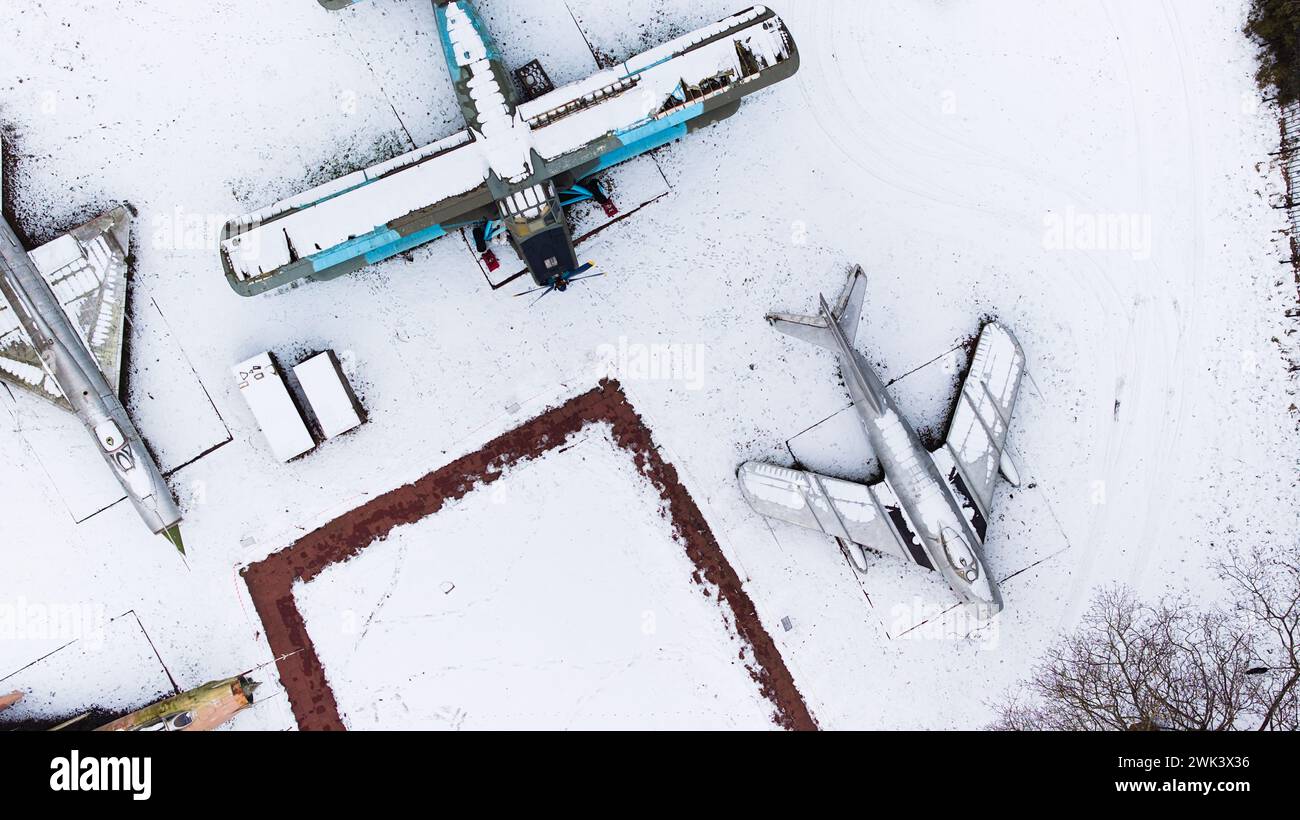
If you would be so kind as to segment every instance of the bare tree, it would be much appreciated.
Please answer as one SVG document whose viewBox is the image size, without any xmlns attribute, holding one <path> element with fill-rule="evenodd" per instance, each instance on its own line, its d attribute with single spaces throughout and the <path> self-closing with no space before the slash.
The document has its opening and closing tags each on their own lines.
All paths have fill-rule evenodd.
<svg viewBox="0 0 1300 820">
<path fill-rule="evenodd" d="M 1140 602 L 1130 591 L 1118 588 L 1101 592 L 1075 632 L 1053 645 L 1021 689 L 999 704 L 995 730 L 1186 730 L 1297 729 L 1300 701 L 1300 663 L 1296 662 L 1300 639 L 1300 563 L 1292 553 L 1254 551 L 1245 556 L 1235 555 L 1219 569 L 1237 596 L 1235 605 L 1225 608 L 1201 608 L 1180 599 L 1166 599 L 1153 606 Z"/>
<path fill-rule="evenodd" d="M 1260 661 L 1250 672 L 1266 678 L 1257 708 L 1257 730 L 1294 730 L 1300 729 L 1300 560 L 1294 551 L 1270 550 L 1256 548 L 1246 555 L 1235 554 L 1221 569 L 1223 576 L 1232 581 L 1242 595 L 1235 609 L 1254 629 Z"/>
</svg>

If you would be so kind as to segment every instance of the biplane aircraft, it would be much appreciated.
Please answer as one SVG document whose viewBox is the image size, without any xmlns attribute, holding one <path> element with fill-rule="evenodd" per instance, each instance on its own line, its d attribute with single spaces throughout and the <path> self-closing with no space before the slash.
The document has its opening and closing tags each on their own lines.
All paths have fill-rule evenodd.
<svg viewBox="0 0 1300 820">
<path fill-rule="evenodd" d="M 437 29 L 467 128 L 448 138 L 313 189 L 227 223 L 219 250 L 228 282 L 241 295 L 252 296 L 300 279 L 325 280 L 352 272 L 461 229 L 472 229 L 478 251 L 492 265 L 490 242 L 506 240 L 523 260 L 542 294 L 564 290 L 591 267 L 579 263 L 564 209 L 592 198 L 613 210 L 598 180 L 601 172 L 734 114 L 745 96 L 792 76 L 800 65 L 796 44 L 781 18 L 758 5 L 568 86 L 552 89 L 548 79 L 525 95 L 519 92 L 479 14 L 468 0 L 433 0 Z M 347 2 L 324 2 L 327 8 L 342 8 Z"/>
<path fill-rule="evenodd" d="M 131 212 L 121 206 L 28 253 L 7 221 L 0 217 L 0 379 L 76 414 L 96 442 L 98 450 L 139 515 L 153 533 L 162 535 L 184 554 L 180 528 L 181 514 L 158 467 L 118 396 L 122 372 Z"/>
<path fill-rule="evenodd" d="M 861 267 L 854 270 L 833 309 L 822 297 L 819 316 L 772 314 L 767 317 L 776 330 L 834 351 L 862 427 L 883 470 L 884 478 L 870 486 L 810 472 L 751 461 L 738 470 L 743 495 L 761 515 L 818 531 L 837 539 L 857 570 L 867 572 L 866 550 L 893 555 L 940 573 L 979 618 L 987 618 L 1002 610 L 1001 595 L 981 556 L 998 473 L 1019 487 L 1019 472 L 1006 450 L 1006 439 L 1025 366 L 1025 354 L 1013 334 L 994 322 L 983 328 L 944 443 L 930 453 L 895 404 L 877 375 L 853 348 L 866 282 Z"/>
</svg>

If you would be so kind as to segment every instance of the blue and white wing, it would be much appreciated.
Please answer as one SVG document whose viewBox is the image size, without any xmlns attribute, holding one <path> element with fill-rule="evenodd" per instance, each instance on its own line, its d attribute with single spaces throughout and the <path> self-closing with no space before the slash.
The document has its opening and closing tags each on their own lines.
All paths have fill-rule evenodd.
<svg viewBox="0 0 1300 820">
<path fill-rule="evenodd" d="M 254 295 L 304 277 L 325 279 L 351 272 L 435 239 L 457 228 L 469 215 L 493 204 L 487 185 L 488 161 L 468 130 L 451 137 L 367 169 L 358 171 L 227 223 L 221 244 L 221 256 L 229 284 L 242 295 Z"/>
<path fill-rule="evenodd" d="M 562 87 L 520 106 L 517 113 L 531 127 L 534 146 L 553 174 L 569 170 L 582 177 L 667 144 L 693 130 L 730 115 L 745 96 L 795 74 L 800 60 L 794 40 L 784 22 L 770 10 L 757 6 L 654 49 L 572 85 Z"/>
</svg>

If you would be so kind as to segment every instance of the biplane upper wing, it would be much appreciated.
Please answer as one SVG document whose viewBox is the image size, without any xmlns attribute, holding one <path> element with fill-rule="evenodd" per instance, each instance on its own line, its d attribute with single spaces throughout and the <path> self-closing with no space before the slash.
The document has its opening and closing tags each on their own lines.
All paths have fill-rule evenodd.
<svg viewBox="0 0 1300 820">
<path fill-rule="evenodd" d="M 953 465 L 949 480 L 979 505 L 979 512 L 987 519 L 998 476 L 1002 466 L 1007 434 L 1025 368 L 1025 355 L 1016 338 L 998 323 L 989 323 L 982 331 L 968 375 L 963 384 L 944 446 L 952 456 Z"/>
<path fill-rule="evenodd" d="M 531 127 L 533 146 L 553 174 L 571 170 L 580 178 L 669 143 L 690 131 L 733 114 L 741 98 L 794 74 L 800 60 L 793 38 L 782 20 L 765 7 L 757 6 L 623 62 L 578 83 L 562 87 L 519 106 L 517 113 Z"/>
<path fill-rule="evenodd" d="M 131 213 L 124 207 L 119 207 L 32 251 L 29 255 L 35 267 L 50 286 L 54 295 L 114 391 L 120 390 L 127 290 L 127 256 L 130 245 Z M 59 386 L 42 365 L 39 355 L 8 304 L 0 299 L 0 378 L 65 408 L 71 409 Z"/>
<path fill-rule="evenodd" d="M 877 552 L 894 555 L 931 568 L 929 559 L 916 537 L 894 491 L 886 480 L 868 485 L 752 461 L 742 466 L 738 474 L 744 496 L 753 509 L 763 515 L 816 531 Z"/>
<path fill-rule="evenodd" d="M 343 177 L 226 224 L 220 252 L 228 281 L 237 292 L 250 296 L 302 277 L 332 278 L 392 256 L 446 234 L 451 228 L 494 202 L 487 185 L 489 166 L 483 151 L 476 147 L 471 132 L 465 130 L 451 137 Z"/>
</svg>

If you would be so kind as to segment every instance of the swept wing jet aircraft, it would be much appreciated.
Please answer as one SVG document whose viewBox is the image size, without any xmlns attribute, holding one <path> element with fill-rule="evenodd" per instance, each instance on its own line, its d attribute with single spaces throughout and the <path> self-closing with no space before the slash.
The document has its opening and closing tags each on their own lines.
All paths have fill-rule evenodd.
<svg viewBox="0 0 1300 820">
<path fill-rule="evenodd" d="M 870 486 L 758 462 L 745 463 L 738 472 L 743 494 L 751 506 L 762 515 L 819 531 L 838 539 L 858 571 L 867 571 L 865 549 L 891 554 L 939 572 L 980 618 L 991 617 L 1003 608 L 1000 594 L 981 557 L 998 472 L 1018 487 L 1018 471 L 1006 451 L 1006 436 L 1024 370 L 1025 354 L 1013 335 L 995 322 L 984 326 L 944 444 L 932 453 L 927 451 L 873 370 L 853 348 L 867 278 L 859 267 L 854 271 L 833 310 L 822 297 L 819 316 L 768 315 L 768 322 L 784 333 L 834 351 L 861 425 L 883 470 L 884 479 Z"/>
<path fill-rule="evenodd" d="M 756 6 L 573 84 L 522 100 L 483 21 L 468 0 L 433 0 L 437 28 L 467 129 L 441 141 L 339 179 L 226 224 L 220 248 L 225 275 L 236 292 L 249 297 L 299 279 L 326 280 L 386 259 L 462 228 L 472 228 L 481 254 L 493 238 L 505 237 L 526 264 L 539 289 L 562 291 L 591 265 L 579 265 L 564 208 L 588 199 L 604 199 L 598 184 L 588 181 L 612 166 L 655 149 L 735 113 L 743 97 L 793 75 L 799 66 L 798 50 L 784 22 L 766 7 Z M 330 8 L 348 4 L 327 1 Z"/>
<path fill-rule="evenodd" d="M 143 521 L 156 534 L 163 534 L 183 555 L 184 551 L 179 525 L 181 515 L 159 469 L 119 399 L 127 289 L 127 259 L 131 214 L 125 207 L 119 207 L 27 254 L 9 223 L 0 217 L 0 352 L 0 379 L 75 413 L 95 440 L 99 451 Z"/>
</svg>

